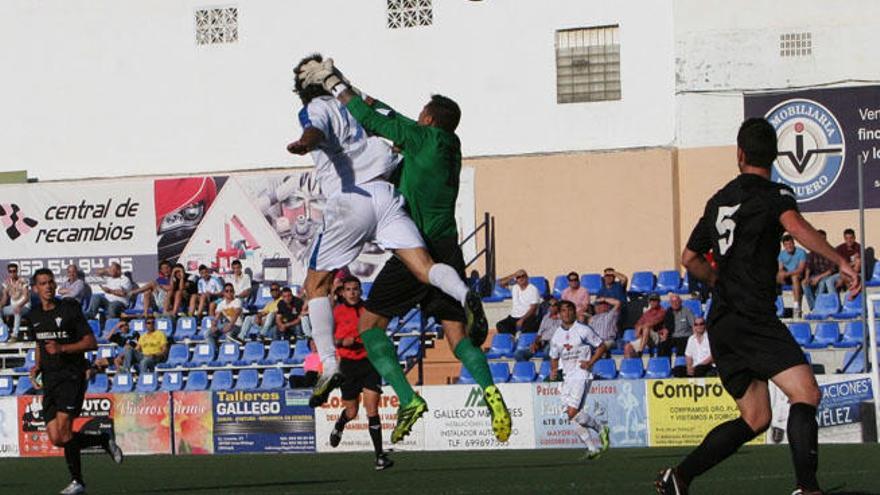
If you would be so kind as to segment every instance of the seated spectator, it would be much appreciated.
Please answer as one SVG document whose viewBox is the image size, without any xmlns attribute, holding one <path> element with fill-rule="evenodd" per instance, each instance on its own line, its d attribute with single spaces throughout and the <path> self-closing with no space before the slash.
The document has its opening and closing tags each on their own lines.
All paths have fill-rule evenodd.
<svg viewBox="0 0 880 495">
<path fill-rule="evenodd" d="M 782 237 L 783 249 L 779 252 L 778 260 L 777 285 L 791 285 L 794 299 L 794 314 L 797 319 L 801 316 L 801 293 L 802 287 L 801 283 L 804 277 L 804 273 L 806 268 L 806 253 L 801 247 L 796 247 L 792 236 L 787 234 Z"/>
<path fill-rule="evenodd" d="M 143 293 L 144 295 L 144 315 L 147 315 L 149 311 L 154 305 L 165 314 L 169 314 L 170 306 L 172 299 L 169 295 L 172 291 L 173 280 L 172 279 L 172 267 L 170 262 L 166 260 L 162 260 L 159 264 L 158 271 L 156 278 L 131 291 L 132 296 Z"/>
<path fill-rule="evenodd" d="M 827 291 L 826 282 L 836 273 L 836 265 L 832 262 L 817 252 L 813 251 L 807 255 L 806 266 L 804 277 L 802 284 L 804 297 L 810 310 L 812 310 L 814 306 L 816 295 L 821 294 Z M 827 235 L 824 230 L 817 230 L 824 240 Z"/>
<path fill-rule="evenodd" d="M 275 327 L 278 331 L 271 336 L 274 339 L 290 340 L 292 336 L 296 339 L 305 337 L 304 326 L 304 318 L 305 313 L 303 300 L 295 296 L 290 288 L 286 287 L 281 291 L 281 299 L 278 303 L 277 310 L 275 317 Z"/>
<path fill-rule="evenodd" d="M 561 294 L 561 299 L 570 301 L 576 305 L 576 316 L 578 321 L 584 323 L 587 318 L 586 312 L 590 302 L 590 293 L 586 288 L 581 286 L 579 273 L 574 272 L 570 272 L 567 276 L 568 287 L 563 290 Z"/>
<path fill-rule="evenodd" d="M 170 293 L 166 296 L 164 312 L 171 315 L 177 315 L 181 314 L 185 304 L 189 304 L 192 298 L 198 294 L 198 275 L 194 275 L 188 274 L 182 264 L 178 263 L 172 268 L 171 277 Z M 193 316 L 189 312 L 188 316 Z"/>
<path fill-rule="evenodd" d="M 610 267 L 605 269 L 603 274 L 602 285 L 597 294 L 598 297 L 611 298 L 617 299 L 622 305 L 626 303 L 626 290 L 628 282 L 628 278 L 623 274 L 618 272 L 613 268 Z"/>
<path fill-rule="evenodd" d="M 213 325 L 209 328 L 205 329 L 203 334 L 208 342 L 212 344 L 215 349 L 217 346 L 217 340 L 219 336 L 224 335 L 228 339 L 243 344 L 243 340 L 239 337 L 241 332 L 241 324 L 242 304 L 240 299 L 236 298 L 234 288 L 231 283 L 226 283 L 223 287 L 223 298 L 216 306 L 212 315 L 213 321 Z"/>
<path fill-rule="evenodd" d="M 242 268 L 242 264 L 240 260 L 236 259 L 231 264 L 233 273 L 228 281 L 233 284 L 235 292 L 235 297 L 239 298 L 242 302 L 246 304 L 251 295 L 252 287 L 252 282 L 250 276 L 243 272 Z"/>
<path fill-rule="evenodd" d="M 595 313 L 589 320 L 589 324 L 604 342 L 606 347 L 609 351 L 615 347 L 618 330 L 618 322 L 620 314 L 621 301 L 615 298 L 609 297 L 598 297 L 594 303 Z"/>
<path fill-rule="evenodd" d="M 121 373 L 130 373 L 132 365 L 138 365 L 138 370 L 140 374 L 148 373 L 153 371 L 158 363 L 164 362 L 167 358 L 168 346 L 167 338 L 164 332 L 156 330 L 154 319 L 150 318 L 145 321 L 146 329 L 145 333 L 140 336 L 134 346 L 130 343 L 125 346 L 123 352 L 117 358 L 117 364 Z"/>
<path fill-rule="evenodd" d="M 206 265 L 200 265 L 198 270 L 199 272 L 199 278 L 197 282 L 197 294 L 192 295 L 190 299 L 189 314 L 200 318 L 206 309 L 213 315 L 213 309 L 210 305 L 223 295 L 223 287 L 218 279 L 211 275 L 210 271 Z"/>
<path fill-rule="evenodd" d="M 512 305 L 510 315 L 497 323 L 496 328 L 499 333 L 508 333 L 513 334 L 521 332 L 530 333 L 537 331 L 539 323 L 537 319 L 538 306 L 541 302 L 541 298 L 536 287 L 529 282 L 528 275 L 525 270 L 521 269 L 508 276 L 501 278 L 500 283 L 504 287 L 513 284 L 511 289 L 512 299 Z"/>
<path fill-rule="evenodd" d="M 86 315 L 86 319 L 95 319 L 98 315 L 100 309 L 104 308 L 106 318 L 118 318 L 129 305 L 129 293 L 132 289 L 132 285 L 130 279 L 123 275 L 120 264 L 114 262 L 107 268 L 101 268 L 96 271 L 96 275 L 105 277 L 104 283 L 99 286 L 103 292 L 92 295 Z"/>
<path fill-rule="evenodd" d="M 529 349 L 517 350 L 514 357 L 518 361 L 523 361 L 531 359 L 535 354 L 549 345 L 553 335 L 560 324 L 559 305 L 557 298 L 551 296 L 547 300 L 547 311 L 541 321 L 535 341 L 530 345 Z"/>
<path fill-rule="evenodd" d="M 8 342 L 15 342 L 19 337 L 21 322 L 22 317 L 28 313 L 30 308 L 30 293 L 28 281 L 19 276 L 19 266 L 15 263 L 9 263 L 7 267 L 8 276 L 3 284 L 0 296 L 0 306 L 3 317 L 12 317 L 13 322 L 11 335 Z"/>
<path fill-rule="evenodd" d="M 260 338 L 264 340 L 273 340 L 276 332 L 275 329 L 276 322 L 275 316 L 278 309 L 278 305 L 282 298 L 280 285 L 277 283 L 270 284 L 270 293 L 272 300 L 259 309 L 255 314 L 249 315 L 244 318 L 242 326 L 242 337 L 246 337 L 249 333 L 251 327 L 255 324 L 261 327 L 259 334 Z"/>
<path fill-rule="evenodd" d="M 66 273 L 67 277 L 58 285 L 57 294 L 63 299 L 73 299 L 82 304 L 86 294 L 86 285 L 80 277 L 77 267 L 72 264 L 66 267 Z"/>
<path fill-rule="evenodd" d="M 668 357 L 672 355 L 673 347 L 680 355 L 684 350 L 689 338 L 693 333 L 693 328 L 695 320 L 695 316 L 688 308 L 683 306 L 681 298 L 674 294 L 669 297 L 670 306 L 666 311 L 664 318 L 663 326 L 658 333 L 659 342 L 657 355 Z"/>
<path fill-rule="evenodd" d="M 835 248 L 838 253 L 850 262 L 850 264 L 856 273 L 860 273 L 861 267 L 861 247 L 855 238 L 855 233 L 852 229 L 848 228 L 844 230 L 844 242 Z M 838 271 L 826 281 L 826 291 L 832 293 L 837 293 L 842 289 L 848 287 L 850 280 Z"/>
<path fill-rule="evenodd" d="M 303 368 L 305 372 L 305 376 L 291 376 L 290 384 L 292 388 L 309 388 L 314 386 L 317 381 L 318 376 L 323 372 L 321 360 L 314 341 L 310 339 L 309 346 L 311 351 L 306 357 L 303 364 Z"/>
<path fill-rule="evenodd" d="M 128 344 L 132 340 L 137 340 L 138 335 L 136 332 L 133 336 L 129 336 L 130 326 L 128 321 L 124 320 L 119 320 L 111 329 L 105 332 L 102 336 L 103 339 L 109 342 L 114 343 L 121 347 L 123 347 Z"/>
<path fill-rule="evenodd" d="M 625 345 L 624 352 L 625 357 L 637 357 L 644 350 L 655 346 L 658 340 L 658 332 L 662 327 L 666 312 L 660 305 L 660 297 L 656 294 L 651 294 L 648 299 L 649 304 L 647 309 L 635 324 L 636 338 Z"/>
<path fill-rule="evenodd" d="M 688 340 L 686 347 L 685 354 L 687 370 L 687 375 L 694 377 L 702 377 L 710 374 L 714 374 L 714 362 L 711 353 L 708 334 L 706 332 L 706 321 L 702 318 L 697 318 L 694 323 L 694 333 Z"/>
</svg>

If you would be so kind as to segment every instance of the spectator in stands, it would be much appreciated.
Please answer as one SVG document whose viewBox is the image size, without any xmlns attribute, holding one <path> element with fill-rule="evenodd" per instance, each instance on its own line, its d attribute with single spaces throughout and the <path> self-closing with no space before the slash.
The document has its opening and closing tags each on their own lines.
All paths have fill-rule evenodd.
<svg viewBox="0 0 880 495">
<path fill-rule="evenodd" d="M 242 328 L 242 337 L 246 337 L 249 333 L 251 327 L 255 324 L 261 327 L 259 334 L 260 338 L 264 340 L 274 340 L 276 332 L 276 315 L 279 303 L 282 299 L 281 288 L 278 283 L 270 283 L 270 290 L 271 300 L 267 303 L 254 314 L 246 316 L 243 321 Z"/>
<path fill-rule="evenodd" d="M 170 293 L 166 298 L 166 306 L 165 313 L 173 315 L 178 315 L 180 314 L 184 304 L 188 304 L 192 297 L 198 294 L 198 276 L 188 274 L 182 264 L 178 263 L 172 267 Z M 189 313 L 190 317 L 193 314 Z"/>
<path fill-rule="evenodd" d="M 567 276 L 568 287 L 563 290 L 561 295 L 561 299 L 570 301 L 575 304 L 576 308 L 577 320 L 582 323 L 586 322 L 586 312 L 590 302 L 590 294 L 588 290 L 580 285 L 580 275 L 572 270 Z"/>
<path fill-rule="evenodd" d="M 120 372 L 125 373 L 130 373 L 132 365 L 138 365 L 138 371 L 142 375 L 153 371 L 158 363 L 164 362 L 167 358 L 168 346 L 167 338 L 164 332 L 156 330 L 154 318 L 149 318 L 145 320 L 146 330 L 138 339 L 134 347 L 130 343 L 124 347 L 123 353 L 121 355 L 122 361 L 119 367 Z"/>
<path fill-rule="evenodd" d="M 172 291 L 173 282 L 172 273 L 172 267 L 170 262 L 166 260 L 162 260 L 159 264 L 156 278 L 131 291 L 131 295 L 144 294 L 144 315 L 148 314 L 149 309 L 152 308 L 154 303 L 158 309 L 164 313 L 169 314 L 171 303 L 173 298 L 168 296 Z"/>
<path fill-rule="evenodd" d="M 291 375 L 291 379 L 290 383 L 292 388 L 310 388 L 314 386 L 317 381 L 318 376 L 323 372 L 322 365 L 316 346 L 313 340 L 309 339 L 309 347 L 311 351 L 305 358 L 303 364 L 304 376 L 297 376 Z"/>
<path fill-rule="evenodd" d="M 7 267 L 8 276 L 4 282 L 2 288 L 2 295 L 0 295 L 0 306 L 3 317 L 12 317 L 13 323 L 12 332 L 8 342 L 14 342 L 18 339 L 21 323 L 22 316 L 26 315 L 30 308 L 30 293 L 28 281 L 19 276 L 19 266 L 15 263 L 9 263 Z"/>
<path fill-rule="evenodd" d="M 618 330 L 618 322 L 620 314 L 621 301 L 612 297 L 598 297 L 594 303 L 595 313 L 589 320 L 589 324 L 605 343 L 606 349 L 610 352 L 615 346 Z"/>
<path fill-rule="evenodd" d="M 626 303 L 626 289 L 628 282 L 628 278 L 623 274 L 618 272 L 613 268 L 610 267 L 605 269 L 603 274 L 602 285 L 597 294 L 598 297 L 610 298 L 614 298 L 621 302 L 622 305 Z"/>
<path fill-rule="evenodd" d="M 651 294 L 648 299 L 649 304 L 647 309 L 635 324 L 636 335 L 635 339 L 627 343 L 624 349 L 624 353 L 625 357 L 635 357 L 641 354 L 642 351 L 647 349 L 656 345 L 658 338 L 658 332 L 662 327 L 666 311 L 660 306 L 660 297 L 656 294 Z"/>
<path fill-rule="evenodd" d="M 821 294 L 827 291 L 826 282 L 836 273 L 836 265 L 832 262 L 814 250 L 807 255 L 806 268 L 803 282 L 802 283 L 804 296 L 810 311 L 814 306 L 816 295 Z M 824 230 L 817 230 L 824 240 L 827 236 Z"/>
<path fill-rule="evenodd" d="M 714 362 L 711 353 L 709 342 L 709 337 L 706 331 L 706 322 L 704 318 L 700 317 L 695 320 L 693 328 L 694 332 L 688 339 L 685 352 L 687 371 L 687 376 L 700 377 L 707 376 L 707 374 L 714 374 Z"/>
<path fill-rule="evenodd" d="M 278 304 L 277 311 L 275 318 L 275 324 L 277 331 L 276 338 L 290 340 L 291 336 L 297 339 L 305 336 L 302 325 L 304 313 L 304 300 L 294 295 L 291 288 L 285 287 L 281 293 L 281 299 Z"/>
<path fill-rule="evenodd" d="M 79 276 L 78 268 L 72 264 L 66 267 L 66 273 L 67 277 L 58 285 L 57 294 L 63 299 L 73 299 L 82 304 L 86 295 L 86 287 L 83 281 Z"/>
<path fill-rule="evenodd" d="M 252 282 L 250 276 L 242 271 L 242 264 L 240 260 L 236 259 L 231 264 L 233 272 L 229 282 L 232 283 L 235 291 L 235 296 L 240 299 L 242 303 L 246 303 L 250 297 L 252 288 Z"/>
<path fill-rule="evenodd" d="M 844 242 L 835 248 L 837 252 L 847 260 L 856 273 L 860 273 L 861 267 L 861 247 L 855 238 L 855 233 L 853 229 L 849 228 L 844 230 Z M 837 293 L 842 289 L 848 287 L 850 280 L 839 272 L 837 272 L 826 281 L 826 290 L 831 293 Z"/>
<path fill-rule="evenodd" d="M 512 306 L 509 316 L 498 322 L 495 327 L 499 333 L 508 333 L 513 334 L 521 332 L 531 333 L 537 331 L 539 323 L 537 319 L 538 306 L 541 302 L 541 298 L 536 287 L 530 283 L 527 272 L 523 269 L 519 269 L 511 275 L 501 278 L 499 282 L 503 287 L 513 284 L 511 289 L 512 299 Z"/>
<path fill-rule="evenodd" d="M 682 353 L 686 346 L 689 338 L 693 333 L 693 329 L 695 322 L 695 315 L 691 312 L 689 308 L 683 306 L 681 298 L 674 294 L 669 297 L 670 306 L 665 312 L 663 326 L 658 333 L 659 342 L 657 356 L 672 356 L 673 347 L 679 355 Z"/>
<path fill-rule="evenodd" d="M 223 287 L 218 279 L 211 275 L 210 271 L 206 265 L 199 265 L 199 278 L 197 282 L 197 293 L 190 298 L 189 314 L 199 317 L 203 314 L 206 309 L 213 315 L 213 309 L 210 305 L 223 294 Z"/>
<path fill-rule="evenodd" d="M 86 315 L 87 319 L 95 319 L 98 315 L 100 309 L 104 308 L 106 318 L 118 318 L 129 305 L 129 293 L 132 289 L 132 285 L 130 279 L 123 275 L 120 264 L 114 262 L 107 268 L 101 268 L 96 271 L 96 275 L 105 277 L 105 281 L 100 287 L 103 293 L 94 294 L 92 295 Z"/>
<path fill-rule="evenodd" d="M 241 300 L 235 297 L 235 289 L 231 283 L 226 283 L 223 287 L 222 292 L 223 298 L 216 306 L 212 314 L 213 324 L 203 332 L 207 341 L 216 348 L 218 336 L 225 335 L 227 339 L 243 344 L 243 340 L 240 339 L 241 330 L 241 323 L 242 305 Z"/>
<path fill-rule="evenodd" d="M 114 343 L 123 348 L 129 341 L 129 336 L 130 326 L 127 320 L 119 320 L 110 330 L 103 332 L 102 339 L 112 343 Z M 135 340 L 137 335 L 135 334 Z"/>
<path fill-rule="evenodd" d="M 783 249 L 779 252 L 778 261 L 777 284 L 782 285 L 791 285 L 794 299 L 794 313 L 795 317 L 800 317 L 801 313 L 801 300 L 802 282 L 806 268 L 806 253 L 801 247 L 796 247 L 792 236 L 787 234 L 782 237 Z"/>
<path fill-rule="evenodd" d="M 531 359 L 535 354 L 549 345 L 553 335 L 560 324 L 559 303 L 557 299 L 551 296 L 547 300 L 547 310 L 542 319 L 539 328 L 538 333 L 535 340 L 528 349 L 517 350 L 514 357 L 518 361 L 523 361 Z"/>
</svg>

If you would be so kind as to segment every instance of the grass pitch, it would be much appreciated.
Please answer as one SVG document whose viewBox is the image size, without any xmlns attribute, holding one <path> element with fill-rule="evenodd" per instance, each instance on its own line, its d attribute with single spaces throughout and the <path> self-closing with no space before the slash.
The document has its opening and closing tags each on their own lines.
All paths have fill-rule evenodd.
<svg viewBox="0 0 880 495">
<path fill-rule="evenodd" d="M 197 457 L 167 456 L 130 457 L 118 468 L 104 455 L 84 455 L 83 467 L 90 494 L 148 494 L 171 493 L 222 494 L 399 494 L 418 495 L 441 494 L 653 494 L 653 479 L 658 469 L 675 463 L 690 450 L 683 448 L 654 448 L 649 449 L 613 449 L 597 460 L 585 461 L 580 450 L 540 450 L 461 452 L 399 452 L 391 454 L 397 465 L 384 472 L 374 472 L 371 453 L 359 453 L 308 455 L 233 455 Z M 789 451 L 785 446 L 745 447 L 737 454 L 696 481 L 691 487 L 694 494 L 790 494 L 794 487 Z M 820 481 L 830 494 L 880 494 L 880 445 L 823 445 L 820 452 Z M 56 493 L 69 482 L 63 458 L 47 459 L 0 459 L 0 494 L 33 494 Z"/>
</svg>

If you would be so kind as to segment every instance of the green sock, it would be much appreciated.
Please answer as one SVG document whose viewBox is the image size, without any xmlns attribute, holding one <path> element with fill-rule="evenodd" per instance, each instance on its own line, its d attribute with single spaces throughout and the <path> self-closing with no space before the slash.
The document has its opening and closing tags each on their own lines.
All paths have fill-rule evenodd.
<svg viewBox="0 0 880 495">
<path fill-rule="evenodd" d="M 471 343 L 470 339 L 465 336 L 459 343 L 454 350 L 454 354 L 461 362 L 480 386 L 484 390 L 490 386 L 494 385 L 494 383 L 485 355 Z"/>
<path fill-rule="evenodd" d="M 394 346 L 382 328 L 372 328 L 360 334 L 368 354 L 368 359 L 377 371 L 393 388 L 397 394 L 401 405 L 407 405 L 412 401 L 415 394 L 400 366 Z"/>
</svg>

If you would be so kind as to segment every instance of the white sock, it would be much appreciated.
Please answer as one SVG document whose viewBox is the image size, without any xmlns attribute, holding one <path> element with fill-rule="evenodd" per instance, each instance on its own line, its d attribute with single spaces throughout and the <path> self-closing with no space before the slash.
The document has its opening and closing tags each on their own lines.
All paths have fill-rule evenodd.
<svg viewBox="0 0 880 495">
<path fill-rule="evenodd" d="M 455 270 L 451 266 L 440 263 L 436 263 L 429 269 L 429 279 L 431 284 L 450 296 L 457 300 L 464 306 L 468 289 Z"/>
<path fill-rule="evenodd" d="M 584 427 L 592 429 L 598 432 L 601 430 L 601 426 L 593 417 L 589 415 L 586 411 L 582 410 L 573 418 L 574 422 Z"/>
<path fill-rule="evenodd" d="M 598 450 L 589 429 L 579 424 L 572 419 L 574 423 L 577 430 L 577 435 L 590 451 Z"/>
<path fill-rule="evenodd" d="M 309 310 L 309 316 L 312 329 L 312 337 L 316 345 L 323 367 L 323 374 L 330 374 L 335 373 L 337 369 L 336 352 L 333 336 L 334 319 L 329 298 L 325 296 L 310 299 L 308 304 Z"/>
</svg>

